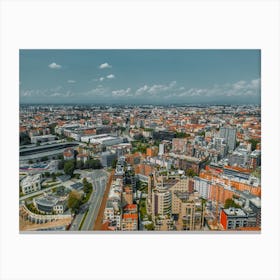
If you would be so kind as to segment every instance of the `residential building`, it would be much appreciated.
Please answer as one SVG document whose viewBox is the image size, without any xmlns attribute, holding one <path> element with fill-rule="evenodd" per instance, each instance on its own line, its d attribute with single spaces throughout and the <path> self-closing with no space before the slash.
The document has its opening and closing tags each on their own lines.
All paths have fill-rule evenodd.
<svg viewBox="0 0 280 280">
<path fill-rule="evenodd" d="M 236 145 L 236 135 L 237 131 L 236 128 L 226 127 L 221 127 L 220 130 L 220 137 L 225 139 L 226 142 L 228 146 L 229 150 L 229 151 L 233 151 L 235 149 Z"/>
</svg>

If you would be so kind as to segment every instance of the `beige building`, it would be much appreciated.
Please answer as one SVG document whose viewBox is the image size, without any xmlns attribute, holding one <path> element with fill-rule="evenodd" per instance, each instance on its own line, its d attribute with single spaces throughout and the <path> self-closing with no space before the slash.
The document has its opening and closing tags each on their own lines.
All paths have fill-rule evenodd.
<svg viewBox="0 0 280 280">
<path fill-rule="evenodd" d="M 179 230 L 202 230 L 204 221 L 205 207 L 201 199 L 197 196 L 199 195 L 195 194 L 190 195 L 187 193 L 176 192 L 175 195 L 177 197 L 174 201 L 174 210 L 178 211 L 178 222 L 176 226 L 178 231 Z"/>
</svg>

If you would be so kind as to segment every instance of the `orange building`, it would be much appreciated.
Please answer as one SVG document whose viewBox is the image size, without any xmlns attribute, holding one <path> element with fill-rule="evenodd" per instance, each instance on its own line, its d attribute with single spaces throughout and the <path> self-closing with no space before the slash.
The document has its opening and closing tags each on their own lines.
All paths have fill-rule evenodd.
<svg viewBox="0 0 280 280">
<path fill-rule="evenodd" d="M 261 187 L 260 185 L 258 186 L 251 185 L 233 180 L 222 178 L 218 175 L 218 173 L 212 170 L 207 170 L 209 171 L 203 170 L 200 173 L 199 177 L 205 179 L 212 181 L 216 183 L 219 183 L 230 186 L 235 189 L 241 191 L 247 191 L 250 193 L 259 197 L 261 197 Z"/>
<path fill-rule="evenodd" d="M 224 186 L 220 184 L 214 184 L 210 186 L 210 200 L 219 202 L 220 203 L 224 204 L 227 199 L 232 199 L 233 195 L 234 195 L 234 191 L 228 189 Z"/>
<path fill-rule="evenodd" d="M 146 164 L 139 164 L 135 166 L 135 174 L 140 174 L 145 176 L 149 176 L 150 174 L 154 172 L 154 170 L 155 170 L 153 166 Z"/>
<path fill-rule="evenodd" d="M 157 156 L 158 152 L 158 147 L 154 146 L 153 147 L 147 148 L 146 151 L 146 155 L 152 157 Z"/>
<path fill-rule="evenodd" d="M 132 214 L 128 213 L 124 213 L 122 219 L 122 230 L 125 231 L 137 231 L 138 229 L 138 214 L 134 213 Z"/>
</svg>

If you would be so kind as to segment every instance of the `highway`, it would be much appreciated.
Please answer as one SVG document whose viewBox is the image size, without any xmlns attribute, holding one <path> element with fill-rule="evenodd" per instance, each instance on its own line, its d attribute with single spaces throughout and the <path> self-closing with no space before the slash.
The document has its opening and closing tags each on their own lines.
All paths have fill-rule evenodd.
<svg viewBox="0 0 280 280">
<path fill-rule="evenodd" d="M 95 170 L 91 171 L 84 171 L 78 172 L 81 174 L 81 178 L 87 178 L 87 180 L 93 184 L 93 191 L 91 196 L 87 204 L 88 212 L 85 219 L 81 229 L 83 231 L 92 231 L 97 217 L 102 200 L 104 193 L 108 176 L 107 172 L 103 170 Z M 82 221 L 83 217 L 86 213 L 86 211 L 83 213 L 78 213 L 69 230 L 75 231 L 79 230 L 80 225 Z"/>
</svg>

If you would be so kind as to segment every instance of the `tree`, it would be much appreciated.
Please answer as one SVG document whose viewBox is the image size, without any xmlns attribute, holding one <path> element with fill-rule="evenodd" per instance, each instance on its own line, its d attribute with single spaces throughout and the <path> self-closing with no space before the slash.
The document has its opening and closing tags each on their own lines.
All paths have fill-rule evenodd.
<svg viewBox="0 0 280 280">
<path fill-rule="evenodd" d="M 148 230 L 154 230 L 155 228 L 153 223 L 145 225 L 145 228 Z"/>
<path fill-rule="evenodd" d="M 186 175 L 190 177 L 193 177 L 198 175 L 193 169 L 189 169 L 186 171 Z"/>
<path fill-rule="evenodd" d="M 31 140 L 27 133 L 20 133 L 20 145 L 26 145 L 31 144 Z"/>
<path fill-rule="evenodd" d="M 51 175 L 53 183 L 56 179 L 56 177 L 55 173 L 52 173 Z"/>
<path fill-rule="evenodd" d="M 66 161 L 64 165 L 64 170 L 65 174 L 70 175 L 72 178 L 73 174 L 73 173 L 75 169 L 75 165 L 73 160 L 68 160 L 70 161 Z"/>
<path fill-rule="evenodd" d="M 68 202 L 68 208 L 72 209 L 71 210 L 71 212 L 75 212 L 76 213 L 79 208 L 81 204 L 81 199 L 82 201 L 80 193 L 75 190 L 73 190 L 69 193 Z"/>
<path fill-rule="evenodd" d="M 58 169 L 60 170 L 64 169 L 64 166 L 65 162 L 63 159 L 59 161 L 58 164 Z"/>
<path fill-rule="evenodd" d="M 247 142 L 251 143 L 251 148 L 253 152 L 255 150 L 257 145 L 259 142 L 258 140 L 254 139 L 249 139 L 249 141 Z"/>
<path fill-rule="evenodd" d="M 198 135 L 201 136 L 205 137 L 205 131 L 201 131 L 203 132 L 199 132 Z"/>
<path fill-rule="evenodd" d="M 175 137 L 178 138 L 185 138 L 190 136 L 191 135 L 183 132 L 176 132 L 176 133 Z"/>
<path fill-rule="evenodd" d="M 114 168 L 115 170 L 117 163 L 117 161 L 119 160 L 115 159 L 114 159 L 112 164 L 112 168 Z"/>
<path fill-rule="evenodd" d="M 50 133 L 54 135 L 55 133 L 55 128 L 57 125 L 57 123 L 53 123 L 49 125 L 50 131 Z"/>
<path fill-rule="evenodd" d="M 77 169 L 83 169 L 84 165 L 84 163 L 81 159 L 80 161 L 77 161 L 76 166 Z"/>
<path fill-rule="evenodd" d="M 224 206 L 225 209 L 233 207 L 234 208 L 241 208 L 241 206 L 235 203 L 234 200 L 230 199 L 226 199 Z"/>
<path fill-rule="evenodd" d="M 92 184 L 88 182 L 86 178 L 83 179 L 83 184 L 84 188 L 83 186 L 83 191 L 86 193 L 90 193 L 91 192 L 93 188 Z"/>
<path fill-rule="evenodd" d="M 101 162 L 97 159 L 90 159 L 88 162 L 88 168 L 97 169 L 101 169 L 102 167 L 102 166 Z"/>
</svg>

